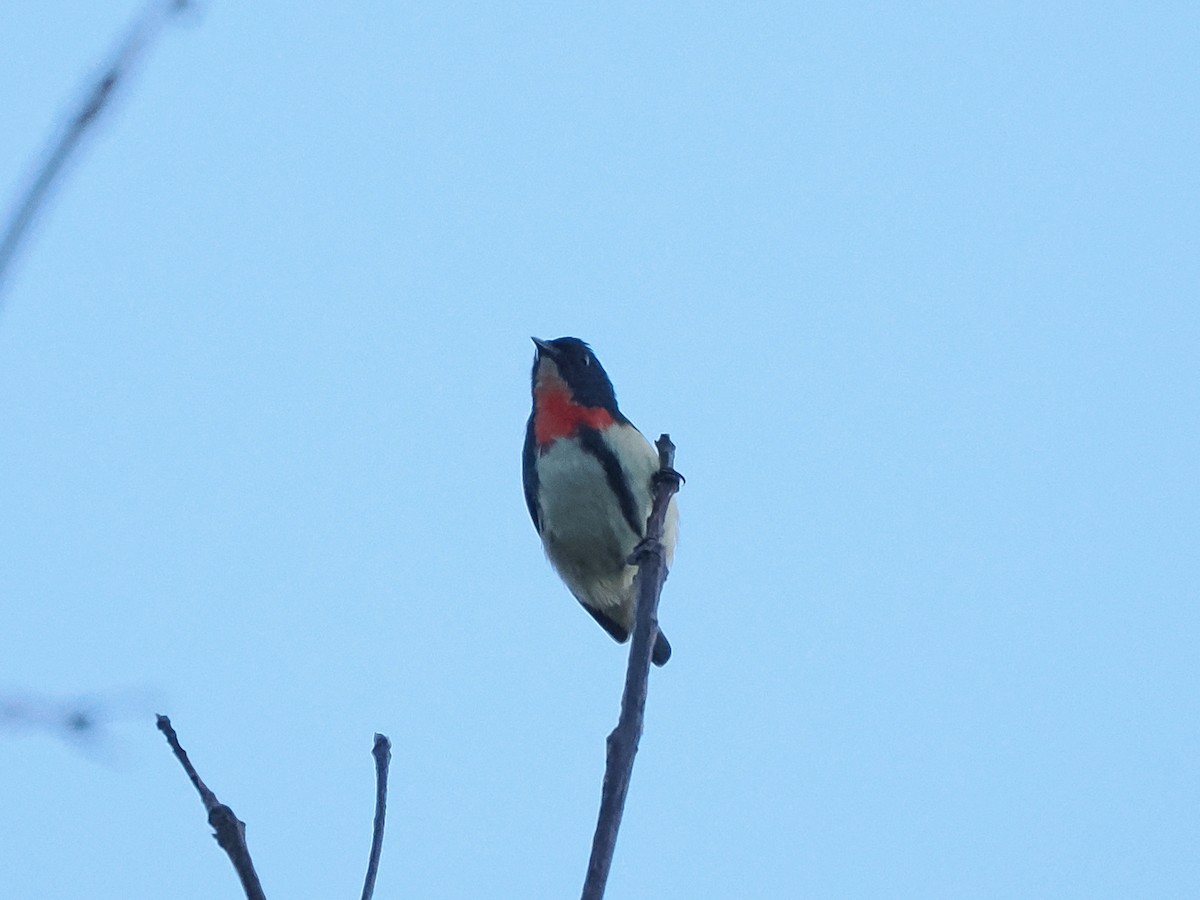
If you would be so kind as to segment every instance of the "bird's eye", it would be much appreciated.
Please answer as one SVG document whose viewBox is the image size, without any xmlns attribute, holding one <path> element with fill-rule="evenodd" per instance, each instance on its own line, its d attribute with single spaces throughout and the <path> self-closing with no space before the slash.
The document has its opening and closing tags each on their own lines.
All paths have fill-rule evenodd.
<svg viewBox="0 0 1200 900">
<path fill-rule="evenodd" d="M 589 366 L 591 361 L 591 357 L 590 354 L 583 357 L 583 366 Z"/>
</svg>

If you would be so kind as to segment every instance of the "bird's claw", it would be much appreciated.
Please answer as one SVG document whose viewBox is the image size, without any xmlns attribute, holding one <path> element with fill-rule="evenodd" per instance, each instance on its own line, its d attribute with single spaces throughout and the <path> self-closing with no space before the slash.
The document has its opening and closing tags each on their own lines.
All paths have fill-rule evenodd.
<svg viewBox="0 0 1200 900">
<path fill-rule="evenodd" d="M 661 541 L 654 538 L 647 537 L 640 540 L 628 557 L 628 564 L 633 565 L 639 565 L 648 555 L 655 554 L 664 554 L 664 549 Z"/>
<path fill-rule="evenodd" d="M 655 487 L 663 483 L 669 483 L 673 485 L 677 491 L 686 481 L 685 477 L 673 468 L 669 467 L 665 467 L 655 471 L 652 477 L 652 485 Z"/>
</svg>

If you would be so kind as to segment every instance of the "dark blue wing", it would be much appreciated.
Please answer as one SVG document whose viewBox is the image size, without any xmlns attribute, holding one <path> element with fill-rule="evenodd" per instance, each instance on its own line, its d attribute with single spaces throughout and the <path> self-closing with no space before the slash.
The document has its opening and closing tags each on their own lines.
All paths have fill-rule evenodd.
<svg viewBox="0 0 1200 900">
<path fill-rule="evenodd" d="M 538 476 L 536 466 L 536 448 L 534 428 L 534 417 L 532 412 L 527 427 L 522 456 L 522 471 L 524 492 L 527 505 L 535 528 L 540 534 L 541 530 L 537 498 L 538 494 Z"/>
</svg>

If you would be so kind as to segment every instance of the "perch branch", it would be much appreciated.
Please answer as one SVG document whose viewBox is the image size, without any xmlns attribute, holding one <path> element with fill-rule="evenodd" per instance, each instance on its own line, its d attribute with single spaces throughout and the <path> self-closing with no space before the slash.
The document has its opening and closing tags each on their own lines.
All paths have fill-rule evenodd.
<svg viewBox="0 0 1200 900">
<path fill-rule="evenodd" d="M 667 573 L 662 537 L 668 505 L 684 479 L 674 470 L 675 447 L 668 435 L 662 434 L 656 443 L 661 467 L 653 479 L 653 504 L 644 539 L 635 550 L 629 562 L 639 565 L 635 579 L 636 615 L 618 724 L 606 740 L 606 764 L 599 814 L 581 900 L 601 900 L 605 890 L 631 777 L 634 760 L 642 733 L 652 651 L 658 630 L 657 609 L 661 592 Z"/>
<path fill-rule="evenodd" d="M 165 736 L 172 750 L 199 794 L 208 816 L 208 822 L 215 832 L 214 836 L 220 846 L 228 855 L 241 881 L 247 900 L 265 900 L 265 895 L 253 865 L 245 839 L 245 823 L 239 820 L 229 807 L 220 803 L 216 796 L 201 779 L 181 745 L 168 717 L 157 715 L 157 727 Z"/>
</svg>

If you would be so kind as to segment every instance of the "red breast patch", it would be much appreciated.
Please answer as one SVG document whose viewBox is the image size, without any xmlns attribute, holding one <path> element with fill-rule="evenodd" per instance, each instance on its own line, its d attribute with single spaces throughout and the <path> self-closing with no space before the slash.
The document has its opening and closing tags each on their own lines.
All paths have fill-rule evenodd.
<svg viewBox="0 0 1200 900">
<path fill-rule="evenodd" d="M 614 420 L 611 414 L 602 407 L 586 407 L 573 402 L 565 386 L 549 385 L 544 387 L 540 386 L 535 390 L 535 403 L 536 411 L 534 421 L 535 438 L 538 446 L 545 446 L 557 439 L 573 435 L 579 426 L 585 425 L 595 429 L 602 429 L 612 424 Z"/>
</svg>

